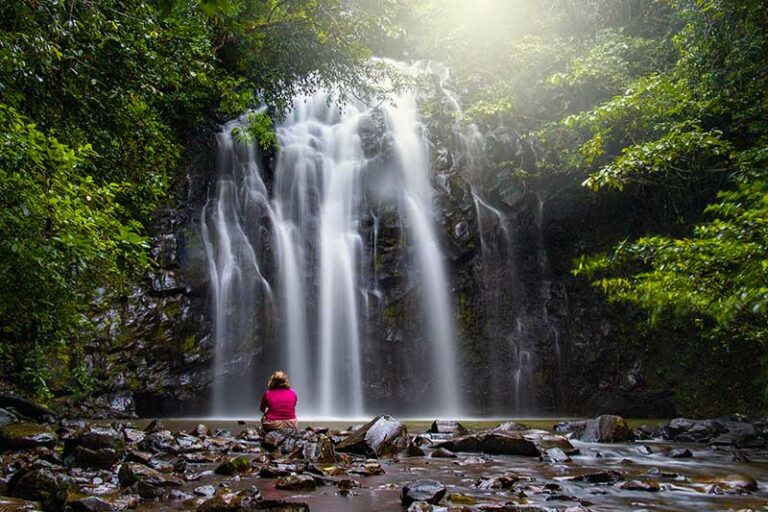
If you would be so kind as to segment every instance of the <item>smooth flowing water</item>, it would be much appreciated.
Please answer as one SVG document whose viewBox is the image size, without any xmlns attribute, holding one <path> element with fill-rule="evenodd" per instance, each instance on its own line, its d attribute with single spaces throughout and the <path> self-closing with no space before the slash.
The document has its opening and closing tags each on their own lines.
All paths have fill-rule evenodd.
<svg viewBox="0 0 768 512">
<path fill-rule="evenodd" d="M 300 397 L 299 414 L 317 417 L 357 417 L 366 413 L 364 358 L 367 343 L 365 320 L 369 315 L 369 294 L 377 295 L 377 280 L 370 252 L 375 250 L 378 223 L 366 196 L 366 167 L 370 163 L 362 148 L 360 132 L 363 123 L 371 124 L 374 115 L 381 119 L 390 148 L 385 157 L 377 155 L 377 167 L 395 180 L 387 184 L 389 199 L 396 207 L 406 230 L 414 272 L 408 276 L 419 287 L 429 356 L 421 372 L 432 390 L 431 413 L 457 416 L 461 409 L 453 312 L 443 255 L 435 229 L 427 139 L 420 121 L 415 97 L 404 93 L 374 111 L 362 104 L 346 104 L 343 109 L 331 105 L 328 94 L 297 98 L 285 121 L 277 127 L 279 147 L 273 173 L 267 177 L 256 146 L 241 137 L 246 118 L 227 123 L 218 137 L 218 167 L 214 193 L 202 212 L 202 232 L 211 280 L 215 344 L 213 414 L 225 417 L 253 410 L 254 397 L 246 390 L 261 387 L 252 380 L 262 361 L 282 361 Z M 276 329 L 266 329 L 272 315 Z M 280 341 L 270 344 L 270 336 Z"/>
</svg>

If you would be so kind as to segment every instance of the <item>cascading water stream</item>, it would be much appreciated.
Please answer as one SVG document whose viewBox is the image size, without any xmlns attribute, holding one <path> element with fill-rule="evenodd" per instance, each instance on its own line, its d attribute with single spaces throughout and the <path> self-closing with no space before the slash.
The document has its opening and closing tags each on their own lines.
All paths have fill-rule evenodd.
<svg viewBox="0 0 768 512">
<path fill-rule="evenodd" d="M 277 129 L 279 149 L 274 168 L 272 198 L 268 197 L 264 176 L 254 144 L 238 140 L 236 131 L 248 121 L 243 119 L 227 123 L 218 138 L 219 161 L 215 193 L 202 212 L 202 232 L 211 280 L 215 344 L 213 412 L 222 415 L 255 412 L 256 405 L 244 388 L 259 388 L 262 384 L 252 382 L 251 360 L 283 361 L 299 397 L 299 414 L 306 417 L 358 417 L 366 414 L 364 359 L 367 342 L 368 295 L 380 295 L 377 276 L 367 241 L 372 239 L 375 247 L 380 225 L 365 194 L 367 160 L 361 145 L 361 122 L 371 120 L 372 110 L 361 104 L 348 104 L 342 109 L 330 105 L 328 94 L 296 98 L 292 111 Z M 420 372 L 431 381 L 432 401 L 424 413 L 455 417 L 461 410 L 455 332 L 449 286 L 435 227 L 427 141 L 419 120 L 415 97 L 404 93 L 380 108 L 386 137 L 392 141 L 390 156 L 378 165 L 397 177 L 392 200 L 407 231 L 420 291 L 429 357 Z M 259 338 L 260 299 L 271 303 L 271 288 L 275 288 L 274 316 L 280 343 L 270 344 Z M 269 267 L 267 281 L 261 275 L 261 266 Z M 371 224 L 374 231 L 369 237 L 364 230 Z M 237 373 L 236 384 L 226 376 Z M 267 352 L 255 357 L 258 346 Z M 261 368 L 266 373 L 277 368 Z"/>
</svg>

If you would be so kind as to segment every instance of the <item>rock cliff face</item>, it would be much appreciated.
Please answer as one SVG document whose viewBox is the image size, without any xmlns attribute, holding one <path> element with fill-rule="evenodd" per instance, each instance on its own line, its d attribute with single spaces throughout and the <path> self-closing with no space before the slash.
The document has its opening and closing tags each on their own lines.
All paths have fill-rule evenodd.
<svg viewBox="0 0 768 512">
<path fill-rule="evenodd" d="M 612 412 L 629 416 L 671 416 L 675 411 L 666 395 L 653 392 L 645 379 L 648 356 L 631 330 L 635 313 L 607 304 L 585 280 L 571 276 L 572 261 L 582 252 L 602 249 L 629 232 L 637 213 L 609 195 L 595 197 L 565 177 L 523 182 L 512 173 L 481 171 L 439 119 L 424 118 L 433 142 L 433 183 L 439 215 L 441 243 L 447 257 L 459 343 L 459 355 L 468 415 L 502 415 Z M 158 265 L 122 304 L 102 316 L 104 336 L 92 346 L 93 364 L 113 375 L 100 401 L 142 415 L 192 415 L 209 413 L 213 341 L 208 279 L 200 235 L 200 214 L 214 178 L 214 140 L 211 131 L 201 134 L 190 148 L 186 175 L 175 185 L 174 200 L 158 217 L 152 250 Z M 359 129 L 368 163 L 365 179 L 369 190 L 370 217 L 365 223 L 365 239 L 374 244 L 371 273 L 379 283 L 378 292 L 368 297 L 367 330 L 363 367 L 366 401 L 372 412 L 389 410 L 396 404 L 398 415 L 417 415 L 430 396 L 418 392 L 421 377 L 413 363 L 429 356 L 425 335 L 419 328 L 419 279 L 409 262 L 405 231 L 392 207 L 375 199 L 386 180 L 376 160 L 386 158 L 388 141 L 375 115 Z M 507 161 L 521 167 L 531 165 L 532 156 L 524 140 L 501 128 L 486 136 L 484 150 L 487 161 Z M 242 351 L 240 365 L 266 366 L 261 352 L 270 340 L 257 340 L 250 351 Z M 265 180 L 270 188 L 270 164 L 267 160 Z"/>
</svg>

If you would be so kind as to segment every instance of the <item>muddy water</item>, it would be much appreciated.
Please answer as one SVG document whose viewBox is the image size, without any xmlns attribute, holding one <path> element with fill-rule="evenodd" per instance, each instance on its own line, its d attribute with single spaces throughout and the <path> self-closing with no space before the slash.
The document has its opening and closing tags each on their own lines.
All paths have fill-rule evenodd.
<svg viewBox="0 0 768 512">
<path fill-rule="evenodd" d="M 448 487 L 448 493 L 459 493 L 471 498 L 477 503 L 505 503 L 532 504 L 560 509 L 581 504 L 595 512 L 625 510 L 691 511 L 768 510 L 768 452 L 745 452 L 750 462 L 736 462 L 732 451 L 715 451 L 706 446 L 676 443 L 643 441 L 633 444 L 599 444 L 572 442 L 581 451 L 568 463 L 554 464 L 527 457 L 499 456 L 482 456 L 485 462 L 469 464 L 479 454 L 459 454 L 459 459 L 403 458 L 398 461 L 381 461 L 386 474 L 368 477 L 349 475 L 363 485 L 344 497 L 335 486 L 319 487 L 314 491 L 300 493 L 276 490 L 276 479 L 263 479 L 254 474 L 228 478 L 212 474 L 216 464 L 188 465 L 190 469 L 203 474 L 198 480 L 187 483 L 184 490 L 190 492 L 196 487 L 208 484 L 225 486 L 237 492 L 255 485 L 266 498 L 307 502 L 313 512 L 378 511 L 403 512 L 399 499 L 401 487 L 406 482 L 425 478 L 439 480 Z M 661 485 L 661 492 L 626 491 L 610 485 L 571 481 L 569 477 L 591 472 L 612 470 L 622 473 L 627 480 L 654 481 Z M 707 494 L 711 480 L 735 473 L 749 475 L 759 482 L 759 491 L 751 495 L 737 496 L 722 496 Z M 530 482 L 517 487 L 514 491 L 478 490 L 473 486 L 480 477 L 495 475 L 510 471 L 531 478 Z M 205 497 L 183 501 L 141 504 L 138 510 L 194 510 Z M 164 421 L 165 427 L 174 430 L 190 430 L 199 422 L 194 420 Z M 694 456 L 689 459 L 672 459 L 663 454 L 670 448 L 689 448 Z M 235 422 L 207 422 L 213 428 L 224 428 L 235 434 L 246 427 Z M 414 433 L 420 431 L 421 424 L 409 424 L 409 432 Z M 640 452 L 641 445 L 649 447 L 653 453 L 647 455 Z M 463 503 L 446 501 L 449 507 L 462 508 Z M 325 424 L 332 428 L 339 428 L 341 424 Z M 470 422 L 473 428 L 481 427 Z"/>
</svg>

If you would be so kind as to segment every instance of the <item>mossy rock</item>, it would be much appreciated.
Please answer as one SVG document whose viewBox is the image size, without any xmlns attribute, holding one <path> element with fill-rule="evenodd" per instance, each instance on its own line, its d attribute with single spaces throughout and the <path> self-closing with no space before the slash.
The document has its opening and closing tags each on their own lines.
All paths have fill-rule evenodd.
<svg viewBox="0 0 768 512">
<path fill-rule="evenodd" d="M 230 476 L 248 471 L 251 467 L 250 462 L 246 457 L 240 456 L 234 458 L 228 459 L 223 462 L 215 469 L 215 473 L 221 475 Z"/>
<path fill-rule="evenodd" d="M 17 423 L 0 427 L 0 451 L 19 450 L 40 447 L 51 447 L 55 445 L 58 439 L 57 435 L 49 427 L 33 423 Z"/>
<path fill-rule="evenodd" d="M 63 510 L 68 496 L 69 484 L 65 476 L 54 472 L 48 469 L 38 469 L 30 471 L 22 471 L 15 475 L 8 484 L 12 496 L 41 503 L 43 510 L 50 511 L 58 511 Z"/>
</svg>

